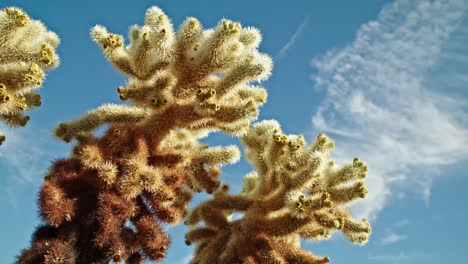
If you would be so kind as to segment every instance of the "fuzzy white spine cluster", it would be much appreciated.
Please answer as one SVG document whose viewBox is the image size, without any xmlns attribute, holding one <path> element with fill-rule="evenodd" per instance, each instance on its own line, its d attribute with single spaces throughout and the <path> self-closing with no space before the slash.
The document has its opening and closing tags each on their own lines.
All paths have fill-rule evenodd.
<svg viewBox="0 0 468 264">
<path fill-rule="evenodd" d="M 21 126 L 25 126 L 29 119 L 29 116 L 24 116 L 22 112 L 28 109 L 41 105 L 40 96 L 36 91 L 42 84 L 45 75 L 44 71 L 57 67 L 60 62 L 55 50 L 60 41 L 56 34 L 46 29 L 42 22 L 30 19 L 28 15 L 19 8 L 9 7 L 4 9 L 0 10 L 0 119 L 7 125 L 12 127 Z M 0 145 L 5 140 L 5 136 L 0 130 Z"/>
</svg>

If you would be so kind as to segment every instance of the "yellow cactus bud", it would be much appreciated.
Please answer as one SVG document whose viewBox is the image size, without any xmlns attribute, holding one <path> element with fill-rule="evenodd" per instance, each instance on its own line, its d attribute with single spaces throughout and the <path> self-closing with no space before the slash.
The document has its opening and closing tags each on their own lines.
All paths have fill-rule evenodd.
<svg viewBox="0 0 468 264">
<path fill-rule="evenodd" d="M 119 92 L 119 96 L 121 100 L 125 100 L 128 99 L 127 89 L 125 87 L 121 86 L 120 85 L 117 89 L 118 94 Z"/>
<path fill-rule="evenodd" d="M 277 143 L 281 142 L 281 135 L 277 134 L 274 134 L 274 139 Z"/>
<path fill-rule="evenodd" d="M 27 73 L 24 77 L 24 80 L 28 82 L 34 81 L 32 80 L 34 79 L 32 75 L 28 74 Z"/>
<path fill-rule="evenodd" d="M 1 132 L 0 133 L 0 145 L 6 140 L 6 136 Z"/>
<path fill-rule="evenodd" d="M 19 124 L 24 127 L 25 125 L 26 127 L 26 125 L 30 119 L 30 117 L 28 116 L 24 116 L 18 121 L 20 121 Z"/>
<path fill-rule="evenodd" d="M 42 72 L 42 71 L 38 64 L 35 63 L 31 63 L 31 65 L 29 69 L 30 73 L 34 75 L 36 75 L 41 72 Z"/>
<path fill-rule="evenodd" d="M 323 206 L 329 208 L 330 208 L 334 205 L 333 204 L 330 200 L 326 200 L 324 201 L 323 202 Z"/>
<path fill-rule="evenodd" d="M 26 25 L 29 21 L 29 17 L 27 14 L 20 10 L 19 9 L 10 7 L 11 8 L 6 8 L 5 10 L 7 14 L 10 18 L 14 19 L 16 25 L 21 27 Z"/>
<path fill-rule="evenodd" d="M 211 104 L 207 104 L 208 108 L 214 111 L 219 111 L 221 107 L 219 107 L 221 106 L 215 103 L 209 103 Z"/>
<path fill-rule="evenodd" d="M 5 103 L 9 101 L 10 99 L 10 97 L 7 92 L 6 89 L 5 85 L 1 84 L 0 85 L 0 103 Z"/>
<path fill-rule="evenodd" d="M 298 199 L 300 200 L 298 201 L 302 201 L 300 202 L 304 201 L 305 197 L 304 193 L 303 195 L 302 193 L 301 195 L 299 195 Z"/>
<path fill-rule="evenodd" d="M 16 101 L 16 104 L 17 108 L 18 108 L 23 111 L 27 109 L 28 105 L 26 103 L 26 99 L 23 95 L 22 97 L 18 97 L 20 98 Z"/>
<path fill-rule="evenodd" d="M 359 194 L 359 197 L 363 198 L 367 195 L 368 191 L 366 186 L 365 186 L 364 182 L 361 181 L 356 184 L 356 188 Z"/>
<path fill-rule="evenodd" d="M 197 92 L 196 97 L 197 95 L 198 100 L 203 101 L 204 101 L 216 95 L 216 91 L 214 89 L 210 89 L 210 90 L 205 92 L 201 89 L 200 88 Z"/>
<path fill-rule="evenodd" d="M 339 223 L 338 224 L 337 229 L 343 229 L 344 225 L 344 219 L 340 217 L 335 220 Z"/>
<path fill-rule="evenodd" d="M 168 103 L 167 99 L 163 98 L 152 98 L 150 101 L 152 102 L 150 103 L 156 106 L 164 105 Z"/>
<path fill-rule="evenodd" d="M 280 143 L 285 144 L 288 142 L 288 137 L 286 135 L 282 135 L 281 138 Z"/>
<path fill-rule="evenodd" d="M 109 34 L 106 39 L 103 45 L 104 50 L 105 49 L 109 48 L 114 49 L 123 46 L 123 39 L 121 36 L 113 34 Z"/>
<path fill-rule="evenodd" d="M 199 22 L 196 18 L 192 17 L 189 17 L 188 19 L 188 23 L 189 27 L 193 29 L 194 28 L 198 26 L 199 26 Z"/>
</svg>

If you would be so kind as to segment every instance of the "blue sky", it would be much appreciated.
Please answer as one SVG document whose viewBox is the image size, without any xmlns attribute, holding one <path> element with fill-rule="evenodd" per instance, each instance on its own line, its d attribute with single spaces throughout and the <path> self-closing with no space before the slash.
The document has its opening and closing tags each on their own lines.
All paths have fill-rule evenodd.
<svg viewBox="0 0 468 264">
<path fill-rule="evenodd" d="M 198 17 L 205 27 L 211 27 L 224 17 L 259 28 L 264 36 L 260 50 L 274 58 L 273 75 L 263 84 L 269 91 L 268 103 L 261 109 L 260 119 L 278 119 L 286 133 L 304 134 L 309 141 L 319 132 L 324 131 L 337 142 L 333 155 L 338 162 L 349 161 L 356 155 L 369 164 L 368 198 L 352 207 L 354 214 L 372 219 L 373 233 L 368 244 L 363 247 L 350 245 L 338 232 L 330 240 L 317 243 L 303 241 L 303 246 L 317 254 L 330 256 L 332 263 L 390 264 L 403 263 L 468 263 L 468 253 L 463 245 L 467 243 L 468 199 L 468 174 L 468 45 L 468 3 L 464 0 L 398 0 L 394 1 L 374 0 L 346 1 L 328 0 L 306 1 L 173 1 L 86 0 L 76 1 L 45 0 L 41 1 L 3 1 L 0 8 L 12 5 L 21 7 L 34 18 L 41 20 L 63 39 L 58 49 L 63 64 L 49 74 L 41 90 L 43 106 L 30 112 L 31 120 L 27 127 L 14 130 L 2 127 L 8 139 L 0 149 L 0 263 L 12 263 L 20 249 L 27 246 L 35 225 L 39 223 L 35 198 L 51 160 L 69 155 L 70 146 L 51 137 L 51 128 L 63 121 L 78 117 L 84 112 L 107 102 L 119 103 L 116 88 L 126 80 L 106 62 L 100 50 L 89 38 L 89 29 L 97 23 L 107 26 L 110 31 L 126 35 L 129 25 L 142 23 L 145 10 L 152 5 L 160 6 L 177 26 L 188 16 Z M 183 243 L 184 226 L 168 228 L 173 242 L 165 263 L 185 263 L 193 250 Z M 232 184 L 234 193 L 239 190 L 242 176 L 251 170 L 250 164 L 242 160 L 236 164 L 224 167 L 222 179 Z M 212 144 L 239 144 L 236 139 L 221 135 L 212 135 L 206 141 Z"/>
</svg>

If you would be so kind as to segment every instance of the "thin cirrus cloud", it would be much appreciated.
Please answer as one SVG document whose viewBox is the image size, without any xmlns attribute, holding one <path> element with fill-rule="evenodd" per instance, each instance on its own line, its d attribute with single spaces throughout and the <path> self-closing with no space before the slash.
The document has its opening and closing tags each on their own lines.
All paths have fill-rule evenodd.
<svg viewBox="0 0 468 264">
<path fill-rule="evenodd" d="M 379 244 L 383 246 L 394 244 L 404 240 L 408 240 L 408 235 L 403 234 L 399 234 L 404 230 L 401 230 L 409 224 L 409 219 L 402 219 L 391 225 L 387 228 L 386 228 L 384 232 L 385 232 L 384 236 L 380 239 Z"/>
<path fill-rule="evenodd" d="M 13 129 L 0 125 L 0 129 L 6 134 L 7 139 L 0 148 L 0 200 L 7 201 L 15 208 L 17 207 L 19 196 L 21 192 L 17 192 L 28 186 L 38 186 L 41 182 L 51 161 L 58 158 L 55 153 L 59 153 L 56 143 L 50 140 L 50 131 L 32 125 L 22 128 L 15 128 Z"/>
<path fill-rule="evenodd" d="M 298 27 L 294 33 L 290 38 L 286 44 L 281 48 L 275 57 L 278 59 L 279 59 L 285 56 L 286 52 L 290 49 L 301 35 L 304 29 L 307 25 L 309 20 L 309 17 L 306 17 L 303 21 Z"/>
<path fill-rule="evenodd" d="M 312 77 L 316 88 L 326 91 L 325 97 L 312 119 L 314 127 L 329 134 L 337 142 L 334 156 L 339 162 L 348 161 L 357 155 L 367 162 L 370 168 L 367 182 L 369 193 L 366 199 L 358 202 L 352 209 L 358 216 L 374 219 L 392 198 L 403 197 L 405 193 L 417 190 L 427 202 L 430 196 L 431 183 L 444 167 L 462 161 L 468 157 L 468 102 L 466 84 L 468 64 L 466 42 L 468 38 L 468 3 L 463 0 L 416 1 L 398 0 L 385 6 L 375 20 L 361 26 L 353 42 L 339 49 L 332 50 L 321 57 L 313 59 L 312 64 L 316 71 Z"/>
<path fill-rule="evenodd" d="M 18 182 L 21 183 L 37 184 L 41 178 L 37 176 L 38 171 L 49 165 L 47 159 L 49 149 L 46 147 L 47 143 L 45 139 L 50 137 L 48 133 L 42 129 L 30 126 L 23 128 L 17 128 L 11 129 L 2 125 L 0 128 L 5 132 L 7 139 L 0 148 L 0 167 L 2 170 L 3 178 L 13 179 Z"/>
<path fill-rule="evenodd" d="M 381 239 L 380 243 L 382 244 L 380 245 L 388 245 L 393 244 L 399 242 L 408 238 L 408 236 L 403 234 L 389 233 Z"/>
<path fill-rule="evenodd" d="M 368 258 L 373 263 L 398 264 L 409 263 L 412 263 L 422 261 L 426 261 L 434 256 L 431 255 L 431 254 L 423 252 L 401 252 L 398 254 L 381 254 L 369 255 Z"/>
</svg>

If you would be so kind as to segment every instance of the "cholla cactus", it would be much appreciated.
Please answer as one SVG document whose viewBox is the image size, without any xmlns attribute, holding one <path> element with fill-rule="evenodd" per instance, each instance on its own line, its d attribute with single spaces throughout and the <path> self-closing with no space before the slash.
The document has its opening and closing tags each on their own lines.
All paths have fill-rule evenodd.
<svg viewBox="0 0 468 264">
<path fill-rule="evenodd" d="M 59 39 L 55 33 L 48 31 L 40 21 L 30 19 L 28 15 L 18 8 L 8 7 L 0 11 L 0 119 L 9 126 L 13 127 L 20 126 L 25 126 L 30 117 L 23 115 L 22 111 L 41 105 L 40 95 L 34 91 L 40 87 L 45 76 L 44 70 L 51 69 L 59 65 L 59 60 L 54 50 L 59 43 Z M 0 146 L 6 138 L 4 134 L 0 131 Z"/>
<path fill-rule="evenodd" d="M 366 195 L 367 191 L 362 179 L 366 177 L 367 167 L 363 162 L 356 158 L 351 163 L 338 167 L 330 159 L 330 152 L 333 147 L 332 141 L 321 133 L 311 146 L 307 147 L 302 136 L 282 134 L 279 124 L 275 121 L 263 121 L 255 125 L 247 134 L 242 137 L 242 141 L 246 147 L 246 155 L 257 170 L 244 176 L 244 187 L 239 195 L 231 195 L 221 191 L 216 192 L 214 198 L 202 203 L 191 211 L 184 223 L 194 228 L 186 234 L 186 244 L 197 243 L 196 252 L 191 263 L 306 263 L 313 264 L 330 262 L 328 258 L 317 256 L 300 248 L 300 238 L 318 241 L 329 237 L 334 230 L 341 230 L 352 243 L 366 243 L 371 230 L 368 220 L 353 220 L 351 214 L 342 206 Z M 229 215 L 235 211 L 244 212 L 243 218 L 230 222 Z M 205 226 L 196 226 L 200 221 L 204 221 Z"/>
<path fill-rule="evenodd" d="M 158 8 L 152 7 L 147 11 L 144 25 L 130 27 L 130 45 L 125 46 L 122 36 L 111 34 L 103 26 L 95 26 L 91 31 L 92 38 L 102 47 L 105 56 L 117 69 L 129 76 L 128 84 L 117 89 L 122 100 L 130 100 L 130 105 L 106 104 L 73 121 L 60 124 L 55 130 L 56 136 L 68 142 L 76 138 L 77 143 L 70 158 L 56 161 L 51 167 L 40 193 L 39 203 L 41 215 L 46 224 L 36 230 L 31 246 L 18 257 L 18 263 L 107 263 L 112 260 L 117 262 L 126 260 L 130 263 L 141 263 L 145 258 L 155 261 L 163 260 L 170 238 L 160 227 L 159 221 L 176 224 L 185 214 L 192 190 L 212 192 L 222 188 L 218 179 L 221 165 L 239 160 L 239 150 L 234 146 L 211 148 L 198 140 L 216 129 L 232 134 L 240 134 L 248 128 L 251 121 L 257 117 L 259 108 L 266 100 L 266 90 L 250 83 L 265 79 L 271 71 L 271 59 L 257 50 L 261 37 L 256 29 L 243 27 L 238 23 L 223 19 L 214 29 L 204 30 L 196 18 L 187 18 L 176 35 L 168 17 Z M 104 124 L 110 125 L 102 137 L 97 137 L 91 132 Z"/>
</svg>

